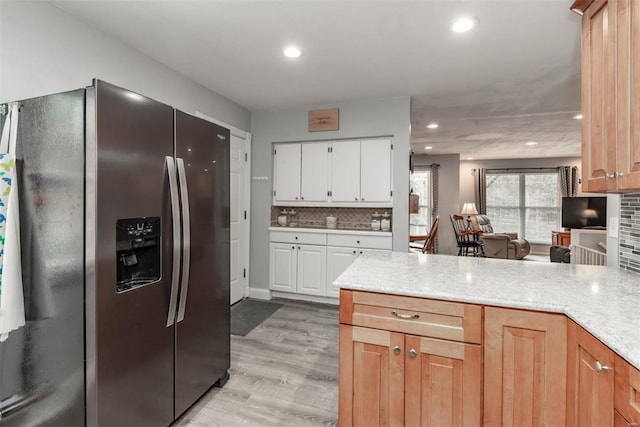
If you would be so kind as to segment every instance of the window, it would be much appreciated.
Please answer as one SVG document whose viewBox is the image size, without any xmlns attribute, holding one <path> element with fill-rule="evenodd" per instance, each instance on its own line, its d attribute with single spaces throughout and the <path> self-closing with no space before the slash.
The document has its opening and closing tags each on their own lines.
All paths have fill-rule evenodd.
<svg viewBox="0 0 640 427">
<path fill-rule="evenodd" d="M 496 232 L 518 232 L 519 237 L 523 237 L 531 242 L 538 243 L 549 243 L 551 236 L 551 231 L 558 229 L 560 222 L 560 209 L 559 182 L 557 172 L 550 173 L 519 173 L 487 174 L 486 183 L 487 213 Z"/>
<path fill-rule="evenodd" d="M 410 214 L 410 225 L 427 227 L 427 231 L 431 224 L 431 196 L 430 192 L 431 186 L 430 180 L 431 176 L 431 172 L 427 170 L 422 171 L 416 170 L 411 175 L 410 182 L 412 193 L 419 196 L 419 213 L 415 214 Z"/>
</svg>

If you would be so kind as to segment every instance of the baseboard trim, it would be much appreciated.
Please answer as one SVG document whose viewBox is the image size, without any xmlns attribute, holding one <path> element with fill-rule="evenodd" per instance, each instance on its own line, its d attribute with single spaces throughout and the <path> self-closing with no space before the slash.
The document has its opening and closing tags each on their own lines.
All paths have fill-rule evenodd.
<svg viewBox="0 0 640 427">
<path fill-rule="evenodd" d="M 249 288 L 249 291 L 248 295 L 250 298 L 262 300 L 271 300 L 271 292 L 269 289 L 255 288 Z"/>
<path fill-rule="evenodd" d="M 293 300 L 300 301 L 305 301 L 319 303 L 335 305 L 339 305 L 339 299 L 337 298 L 317 296 L 308 295 L 276 291 L 272 291 L 272 297 L 276 298 L 280 298 Z"/>
</svg>

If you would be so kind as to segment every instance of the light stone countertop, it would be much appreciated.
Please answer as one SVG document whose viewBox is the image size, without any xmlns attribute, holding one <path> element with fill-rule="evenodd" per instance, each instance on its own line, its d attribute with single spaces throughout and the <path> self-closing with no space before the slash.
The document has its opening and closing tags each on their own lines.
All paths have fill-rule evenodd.
<svg viewBox="0 0 640 427">
<path fill-rule="evenodd" d="M 340 288 L 472 303 L 494 306 L 563 313 L 580 325 L 635 367 L 640 369 L 640 275 L 611 267 L 494 259 L 437 255 L 428 255 L 394 252 L 389 254 L 373 253 L 360 256 L 334 283 L 334 288 Z"/>
<path fill-rule="evenodd" d="M 362 229 L 364 230 L 340 229 L 335 229 L 311 227 L 301 227 L 279 226 L 271 226 L 267 229 L 270 231 L 278 231 L 303 233 L 327 233 L 334 234 L 357 235 L 380 236 L 385 236 L 392 237 L 392 231 L 377 231 Z"/>
</svg>

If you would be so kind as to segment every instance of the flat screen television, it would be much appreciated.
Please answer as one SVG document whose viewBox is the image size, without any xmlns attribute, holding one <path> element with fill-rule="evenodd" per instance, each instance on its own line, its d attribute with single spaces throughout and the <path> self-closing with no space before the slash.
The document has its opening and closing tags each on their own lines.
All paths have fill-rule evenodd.
<svg viewBox="0 0 640 427">
<path fill-rule="evenodd" d="M 607 197 L 562 197 L 562 227 L 570 229 L 593 228 L 606 228 L 606 211 Z"/>
</svg>

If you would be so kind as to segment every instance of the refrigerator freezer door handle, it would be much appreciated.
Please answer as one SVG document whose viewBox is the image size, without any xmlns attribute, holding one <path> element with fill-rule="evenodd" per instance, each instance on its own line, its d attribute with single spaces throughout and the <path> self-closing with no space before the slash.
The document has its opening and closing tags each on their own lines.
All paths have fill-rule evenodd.
<svg viewBox="0 0 640 427">
<path fill-rule="evenodd" d="M 180 298 L 178 310 L 177 322 L 184 320 L 188 292 L 190 265 L 190 216 L 188 190 L 186 174 L 183 158 L 176 158 L 180 190 L 182 213 L 182 231 L 183 245 L 182 260 L 183 258 Z"/>
<path fill-rule="evenodd" d="M 176 309 L 178 297 L 178 289 L 180 269 L 180 249 L 181 245 L 180 236 L 180 218 L 178 192 L 178 180 L 176 172 L 175 159 L 171 156 L 166 156 L 165 160 L 168 174 L 171 206 L 173 238 L 173 261 L 170 300 L 166 326 L 169 327 L 173 325 L 176 317 Z"/>
</svg>

